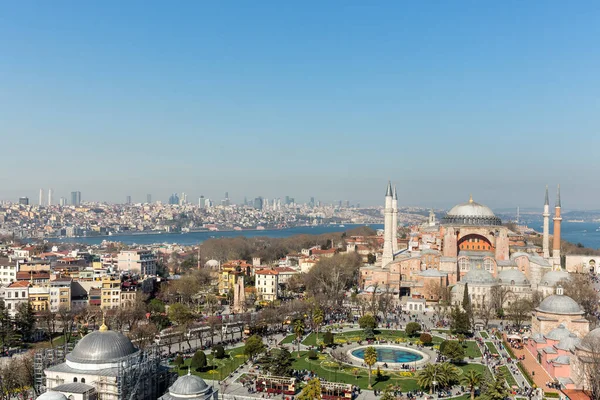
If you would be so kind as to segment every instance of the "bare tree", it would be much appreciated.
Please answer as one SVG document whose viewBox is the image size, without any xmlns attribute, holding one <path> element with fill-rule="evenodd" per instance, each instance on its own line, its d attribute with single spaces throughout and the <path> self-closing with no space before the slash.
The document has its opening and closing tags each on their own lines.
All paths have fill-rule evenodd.
<svg viewBox="0 0 600 400">
<path fill-rule="evenodd" d="M 570 279 L 566 280 L 561 280 L 559 283 L 564 290 L 564 294 L 570 297 L 581 305 L 585 314 L 585 318 L 589 320 L 592 327 L 596 326 L 598 321 L 596 314 L 598 308 L 599 298 L 599 294 L 595 289 L 587 274 L 570 274 Z"/>
<path fill-rule="evenodd" d="M 75 312 L 71 310 L 68 306 L 62 305 L 59 308 L 57 315 L 59 321 L 62 327 L 62 331 L 64 339 L 64 343 L 66 344 L 70 342 L 72 337 L 73 330 L 75 326 L 75 316 L 76 316 Z"/>
<path fill-rule="evenodd" d="M 531 301 L 527 299 L 521 298 L 514 301 L 507 309 L 507 314 L 510 319 L 516 327 L 518 331 L 520 329 L 525 321 L 531 319 L 532 306 Z"/>
<path fill-rule="evenodd" d="M 57 317 L 56 313 L 52 312 L 48 309 L 47 309 L 40 312 L 38 317 L 41 322 L 46 329 L 50 340 L 51 347 L 53 347 L 53 339 L 55 332 L 56 334 Z"/>
<path fill-rule="evenodd" d="M 498 285 L 491 288 L 491 301 L 495 309 L 503 309 L 506 303 L 513 294 L 512 289 Z"/>
<path fill-rule="evenodd" d="M 586 351 L 578 352 L 580 364 L 581 365 L 579 378 L 582 380 L 583 387 L 588 391 L 591 399 L 596 400 L 600 399 L 600 341 L 597 337 L 589 336 L 582 340 L 581 345 L 581 349 Z"/>
<path fill-rule="evenodd" d="M 476 309 L 476 317 L 482 321 L 484 325 L 485 329 L 488 329 L 489 321 L 494 318 L 496 314 L 496 310 L 493 306 L 493 303 L 491 299 L 486 299 L 486 295 L 483 295 L 481 306 Z"/>
</svg>

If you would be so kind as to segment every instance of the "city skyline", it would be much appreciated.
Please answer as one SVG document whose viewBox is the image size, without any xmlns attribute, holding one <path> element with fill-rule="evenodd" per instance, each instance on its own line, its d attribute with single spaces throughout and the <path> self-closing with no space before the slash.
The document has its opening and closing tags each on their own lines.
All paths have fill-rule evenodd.
<svg viewBox="0 0 600 400">
<path fill-rule="evenodd" d="M 79 190 L 84 200 L 122 203 L 127 196 L 140 203 L 151 192 L 153 199 L 167 202 L 170 194 L 185 192 L 196 205 L 201 194 L 218 202 L 227 190 L 234 200 L 291 196 L 304 203 L 312 197 L 327 203 L 347 200 L 367 206 L 381 205 L 381 192 L 388 178 L 397 184 L 400 205 L 446 208 L 473 198 L 493 208 L 538 207 L 546 185 L 562 184 L 565 209 L 598 209 L 600 167 L 589 152 L 600 143 L 598 101 L 600 56 L 594 51 L 599 31 L 600 4 L 585 1 L 572 8 L 561 2 L 481 4 L 475 2 L 436 4 L 338 2 L 285 5 L 269 1 L 232 7 L 189 2 L 171 5 L 108 2 L 100 4 L 44 3 L 7 3 L 0 6 L 5 21 L 0 26 L 0 36 L 14 39 L 0 43 L 4 61 L 0 64 L 0 130 L 5 148 L 21 150 L 26 142 L 27 161 L 21 151 L 5 151 L 3 163 L 15 167 L 0 171 L 0 200 L 16 201 L 23 196 L 38 204 L 39 188 L 52 188 L 55 204 Z"/>
</svg>

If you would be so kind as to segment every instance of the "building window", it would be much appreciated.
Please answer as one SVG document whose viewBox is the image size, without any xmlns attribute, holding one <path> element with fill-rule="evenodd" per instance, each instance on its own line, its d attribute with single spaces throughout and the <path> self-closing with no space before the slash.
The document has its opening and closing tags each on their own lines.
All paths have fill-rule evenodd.
<svg viewBox="0 0 600 400">
<path fill-rule="evenodd" d="M 74 384 L 75 383 L 78 381 L 76 377 L 74 377 L 73 380 Z"/>
</svg>

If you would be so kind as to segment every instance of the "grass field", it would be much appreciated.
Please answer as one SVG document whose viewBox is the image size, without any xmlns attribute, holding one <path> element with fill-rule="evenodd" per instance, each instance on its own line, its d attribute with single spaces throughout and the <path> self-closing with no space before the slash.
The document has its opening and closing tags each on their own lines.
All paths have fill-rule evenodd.
<svg viewBox="0 0 600 400">
<path fill-rule="evenodd" d="M 489 339 L 489 336 L 487 332 L 482 331 L 480 332 L 479 332 L 482 338 L 487 339 Z"/>
<path fill-rule="evenodd" d="M 481 352 L 478 347 L 475 341 L 466 341 L 463 346 L 463 347 L 465 351 L 465 356 L 467 357 L 471 357 L 475 358 L 480 357 L 482 356 Z M 459 341 L 455 341 L 453 342 L 457 342 Z"/>
<path fill-rule="evenodd" d="M 412 338 L 407 337 L 404 331 L 394 330 L 375 330 L 375 334 L 376 340 L 385 340 L 393 342 L 415 342 L 419 341 L 419 336 Z M 340 333 L 335 333 L 334 338 L 335 343 L 341 343 L 362 341 L 365 340 L 364 331 L 360 330 L 351 331 Z M 301 342 L 305 345 L 312 346 L 316 346 L 316 333 L 312 332 Z M 438 344 L 444 340 L 438 336 L 432 335 L 433 343 Z M 319 342 L 323 342 L 323 333 L 319 331 Z"/>
<path fill-rule="evenodd" d="M 293 364 L 293 369 L 304 369 L 312 371 L 325 380 L 357 385 L 365 390 L 368 386 L 368 370 L 364 368 L 357 368 L 337 363 L 327 356 L 322 355 L 316 360 L 310 360 L 306 358 L 306 352 L 301 352 L 300 358 L 296 358 Z M 394 371 L 381 371 L 385 375 L 381 381 L 376 381 L 376 366 L 372 371 L 372 383 L 374 388 L 382 390 L 389 385 L 399 385 L 402 391 L 414 390 L 419 388 L 413 374 L 408 372 Z M 475 364 L 468 364 L 459 367 L 463 373 L 473 369 L 481 373 L 486 369 L 483 365 Z"/>
<path fill-rule="evenodd" d="M 246 361 L 246 356 L 243 354 L 244 346 L 241 346 L 225 352 L 230 356 L 223 359 L 214 359 L 211 354 L 207 354 L 207 365 L 215 366 L 215 368 L 204 372 L 197 372 L 192 369 L 191 373 L 199 376 L 206 380 L 221 380 L 234 371 L 235 369 Z M 191 361 L 191 357 L 184 361 L 184 366 L 177 371 L 179 375 L 184 375 L 188 373 L 188 367 Z"/>
<path fill-rule="evenodd" d="M 503 374 L 506 380 L 509 387 L 515 386 L 519 386 L 518 385 L 512 374 L 510 372 L 507 366 L 503 366 L 499 367 L 499 369 Z"/>
<path fill-rule="evenodd" d="M 495 345 L 491 342 L 485 342 L 486 347 L 487 347 L 491 354 L 499 354 L 499 353 Z"/>
<path fill-rule="evenodd" d="M 296 336 L 293 334 L 287 336 L 279 343 L 282 344 L 291 344 L 294 340 Z"/>
</svg>

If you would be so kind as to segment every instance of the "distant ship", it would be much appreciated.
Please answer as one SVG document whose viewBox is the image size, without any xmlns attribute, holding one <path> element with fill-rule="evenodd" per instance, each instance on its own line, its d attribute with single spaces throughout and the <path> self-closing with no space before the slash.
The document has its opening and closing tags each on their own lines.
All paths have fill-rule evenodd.
<svg viewBox="0 0 600 400">
<path fill-rule="evenodd" d="M 568 220 L 565 222 L 574 223 L 584 223 L 584 220 L 582 219 L 576 219 L 574 220 Z"/>
<path fill-rule="evenodd" d="M 339 227 L 342 228 L 346 226 L 344 224 L 340 224 Z"/>
</svg>

